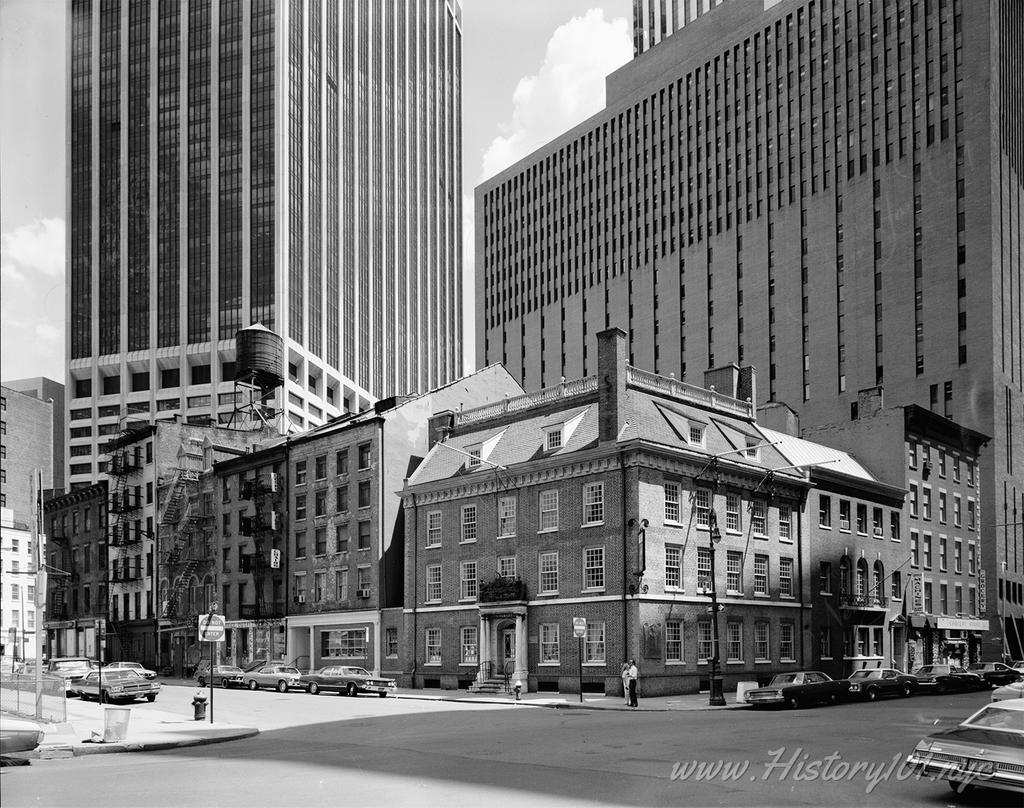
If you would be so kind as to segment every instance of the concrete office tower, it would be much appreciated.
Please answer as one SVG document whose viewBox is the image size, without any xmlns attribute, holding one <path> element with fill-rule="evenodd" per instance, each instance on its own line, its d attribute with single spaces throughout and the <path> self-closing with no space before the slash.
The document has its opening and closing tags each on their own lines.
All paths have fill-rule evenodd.
<svg viewBox="0 0 1024 808">
<path fill-rule="evenodd" d="M 758 367 L 762 397 L 797 409 L 804 427 L 847 421 L 859 390 L 882 385 L 889 405 L 918 404 L 994 439 L 981 455 L 982 554 L 995 554 L 999 580 L 989 580 L 989 615 L 1024 616 L 1024 351 L 1022 347 L 1022 220 L 1024 6 L 1020 2 L 784 0 L 766 9 L 758 2 L 724 2 L 607 77 L 607 108 L 476 189 L 477 357 L 480 364 L 502 361 L 528 390 L 597 372 L 595 334 L 610 326 L 627 331 L 631 365 L 698 383 L 706 369 L 733 363 Z"/>
<path fill-rule="evenodd" d="M 461 375 L 461 8 L 458 1 L 181 0 L 69 0 L 68 49 L 67 339 L 71 485 L 89 483 L 102 472 L 99 446 L 125 416 L 146 421 L 182 413 L 189 419 L 226 421 L 232 408 L 236 331 L 257 321 L 284 337 L 287 374 L 278 404 L 298 429 L 322 423 L 335 414 L 362 409 L 378 397 L 430 389 Z"/>
<path fill-rule="evenodd" d="M 638 56 L 680 29 L 688 23 L 719 5 L 726 0 L 633 0 L 634 46 L 634 56 Z M 764 0 L 766 6 L 779 0 Z M 745 2 L 757 2 L 757 0 L 745 0 Z"/>
</svg>

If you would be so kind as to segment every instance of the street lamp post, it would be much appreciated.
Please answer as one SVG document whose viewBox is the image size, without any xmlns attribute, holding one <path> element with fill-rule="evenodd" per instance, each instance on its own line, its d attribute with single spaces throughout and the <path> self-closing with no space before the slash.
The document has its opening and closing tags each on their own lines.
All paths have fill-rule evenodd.
<svg viewBox="0 0 1024 808">
<path fill-rule="evenodd" d="M 711 585 L 710 589 L 713 636 L 713 651 L 711 661 L 711 665 L 709 689 L 709 706 L 725 706 L 722 678 L 719 665 L 720 653 L 719 623 L 718 616 L 719 607 L 717 597 L 715 561 L 716 546 L 721 540 L 721 533 L 718 527 L 716 515 L 712 509 L 710 516 L 710 527 L 709 540 Z"/>
</svg>

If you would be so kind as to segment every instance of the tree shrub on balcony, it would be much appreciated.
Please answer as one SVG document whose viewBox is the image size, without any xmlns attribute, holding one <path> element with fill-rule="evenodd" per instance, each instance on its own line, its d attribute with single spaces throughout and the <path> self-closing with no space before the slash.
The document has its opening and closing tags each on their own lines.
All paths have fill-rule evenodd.
<svg viewBox="0 0 1024 808">
<path fill-rule="evenodd" d="M 508 578 L 499 576 L 494 579 L 480 584 L 478 594 L 478 602 L 489 602 L 520 601 L 527 600 L 526 582 L 519 578 Z"/>
</svg>

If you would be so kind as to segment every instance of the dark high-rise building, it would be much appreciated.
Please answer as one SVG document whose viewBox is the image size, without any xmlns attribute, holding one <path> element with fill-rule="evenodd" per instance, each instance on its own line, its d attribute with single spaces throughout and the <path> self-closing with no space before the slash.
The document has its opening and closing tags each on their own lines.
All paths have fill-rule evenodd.
<svg viewBox="0 0 1024 808">
<path fill-rule="evenodd" d="M 101 474 L 99 444 L 122 428 L 119 419 L 203 418 L 227 421 L 234 405 L 235 332 L 259 322 L 284 337 L 287 371 L 277 404 L 291 424 L 304 429 L 384 396 L 430 389 L 461 375 L 461 7 L 458 1 L 198 0 L 69 0 L 68 51 L 67 333 L 70 483 L 88 483 Z"/>
<path fill-rule="evenodd" d="M 1024 352 L 1021 348 L 1024 130 L 1024 6 L 1011 0 L 895 0 L 881 4 L 839 0 L 768 0 L 710 6 L 607 78 L 606 108 L 476 189 L 477 357 L 480 364 L 502 361 L 528 390 L 596 372 L 595 334 L 611 326 L 627 331 L 629 363 L 679 380 L 700 380 L 705 370 L 733 362 L 758 367 L 767 398 L 796 408 L 804 426 L 843 422 L 855 414 L 858 390 L 882 385 L 888 405 L 918 404 L 994 439 L 982 453 L 979 486 L 982 554 L 998 574 L 988 581 L 988 614 L 1005 616 L 1008 628 L 1024 633 Z"/>
</svg>

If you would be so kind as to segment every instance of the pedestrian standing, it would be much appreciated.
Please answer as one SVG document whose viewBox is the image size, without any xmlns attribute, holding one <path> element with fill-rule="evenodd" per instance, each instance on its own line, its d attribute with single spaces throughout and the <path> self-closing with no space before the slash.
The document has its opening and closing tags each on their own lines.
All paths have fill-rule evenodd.
<svg viewBox="0 0 1024 808">
<path fill-rule="evenodd" d="M 637 695 L 638 681 L 639 675 L 635 660 L 629 660 L 628 681 L 629 705 L 634 708 L 638 707 Z"/>
<path fill-rule="evenodd" d="M 629 683 L 629 671 L 630 665 L 628 661 L 623 661 L 620 674 L 622 681 L 624 696 L 624 702 L 626 706 L 630 706 Z"/>
</svg>

